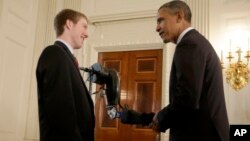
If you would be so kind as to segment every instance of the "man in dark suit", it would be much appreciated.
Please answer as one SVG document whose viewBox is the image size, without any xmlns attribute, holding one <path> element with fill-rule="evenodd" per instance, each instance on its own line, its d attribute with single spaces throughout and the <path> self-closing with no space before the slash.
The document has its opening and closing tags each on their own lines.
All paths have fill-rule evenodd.
<svg viewBox="0 0 250 141">
<path fill-rule="evenodd" d="M 45 48 L 42 53 L 39 59 L 36 72 L 38 88 L 39 126 L 40 124 L 40 141 L 94 141 L 94 129 L 95 123 L 93 103 L 90 94 L 89 94 L 79 71 L 77 64 L 73 55 L 73 50 L 81 48 L 85 39 L 88 37 L 87 26 L 88 28 L 87 18 L 84 14 L 70 9 L 64 9 L 57 14 L 54 20 L 54 24 L 57 38 L 55 43 Z"/>
<path fill-rule="evenodd" d="M 170 101 L 167 106 L 156 114 L 150 127 L 157 132 L 164 132 L 168 129 L 170 129 L 170 141 L 229 141 L 229 125 L 225 103 L 221 65 L 216 53 L 208 40 L 197 31 L 191 27 L 191 12 L 189 7 L 184 1 L 174 0 L 176 1 L 171 1 L 161 6 L 158 11 L 157 18 L 157 26 L 156 30 L 159 34 L 165 43 L 171 42 L 176 44 L 176 48 L 173 59 L 170 77 L 170 94 L 169 92 Z"/>
</svg>

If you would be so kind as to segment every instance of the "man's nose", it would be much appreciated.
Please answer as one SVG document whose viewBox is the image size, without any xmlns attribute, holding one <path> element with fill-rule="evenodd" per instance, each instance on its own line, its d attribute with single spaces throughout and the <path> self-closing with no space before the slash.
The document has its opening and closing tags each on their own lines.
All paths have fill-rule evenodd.
<svg viewBox="0 0 250 141">
<path fill-rule="evenodd" d="M 160 26 L 158 24 L 156 27 L 156 32 L 159 32 L 160 30 Z"/>
<path fill-rule="evenodd" d="M 85 38 L 88 38 L 88 32 L 87 30 L 84 34 Z"/>
</svg>

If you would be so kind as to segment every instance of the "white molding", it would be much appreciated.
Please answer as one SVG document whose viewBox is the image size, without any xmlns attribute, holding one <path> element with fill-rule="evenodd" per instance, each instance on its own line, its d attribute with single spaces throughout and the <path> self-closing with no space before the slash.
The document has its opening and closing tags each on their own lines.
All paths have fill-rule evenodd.
<svg viewBox="0 0 250 141">
<path fill-rule="evenodd" d="M 90 16 L 89 18 L 90 22 L 94 24 L 94 23 L 105 22 L 114 21 L 123 20 L 134 19 L 147 18 L 156 17 L 157 11 L 158 10 L 145 10 L 147 11 L 142 11 L 130 12 L 122 13 L 108 14 L 104 15 Z"/>
<path fill-rule="evenodd" d="M 92 47 L 93 47 L 95 51 L 100 52 L 112 52 L 123 51 L 127 51 L 144 50 L 161 49 L 166 45 L 164 44 L 159 42 L 156 42 L 152 43 L 140 43 L 128 44 L 130 43 L 124 44 L 110 44 L 96 45 L 92 45 Z"/>
</svg>

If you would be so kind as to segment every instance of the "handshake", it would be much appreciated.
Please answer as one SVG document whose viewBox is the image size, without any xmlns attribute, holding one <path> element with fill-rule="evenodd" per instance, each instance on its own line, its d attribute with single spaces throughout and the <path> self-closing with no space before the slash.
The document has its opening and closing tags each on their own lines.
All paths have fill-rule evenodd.
<svg viewBox="0 0 250 141">
<path fill-rule="evenodd" d="M 120 118 L 122 123 L 125 124 L 141 124 L 143 126 L 148 126 L 154 130 L 154 131 L 159 132 L 158 127 L 158 123 L 155 116 L 156 114 L 152 112 L 150 113 L 140 113 L 133 110 L 129 109 L 125 107 L 121 113 L 120 111 Z"/>
</svg>

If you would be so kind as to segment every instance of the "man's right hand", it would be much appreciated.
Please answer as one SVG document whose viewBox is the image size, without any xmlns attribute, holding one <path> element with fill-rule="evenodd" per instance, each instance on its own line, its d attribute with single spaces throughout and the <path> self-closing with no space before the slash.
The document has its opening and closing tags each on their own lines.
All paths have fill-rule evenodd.
<svg viewBox="0 0 250 141">
<path fill-rule="evenodd" d="M 149 125 L 150 128 L 157 133 L 160 133 L 159 120 L 158 122 L 157 115 L 159 114 L 155 114 L 152 121 Z"/>
</svg>

